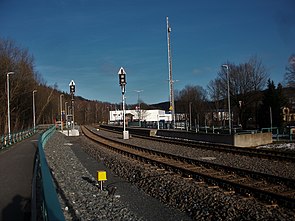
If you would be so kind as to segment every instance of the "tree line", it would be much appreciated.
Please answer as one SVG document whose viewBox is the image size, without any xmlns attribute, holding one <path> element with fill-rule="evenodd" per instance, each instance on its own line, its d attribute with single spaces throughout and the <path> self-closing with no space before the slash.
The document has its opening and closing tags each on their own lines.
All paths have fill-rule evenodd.
<svg viewBox="0 0 295 221">
<path fill-rule="evenodd" d="M 175 91 L 175 105 L 176 113 L 184 113 L 187 121 L 189 112 L 193 121 L 203 124 L 206 122 L 216 126 L 222 126 L 226 125 L 225 121 L 219 119 L 216 113 L 227 110 L 227 86 L 229 80 L 229 88 L 233 118 L 233 123 L 241 126 L 245 129 L 268 127 L 269 123 L 270 110 L 272 113 L 273 119 L 273 126 L 282 126 L 282 107 L 289 104 L 283 93 L 283 88 L 281 84 L 276 85 L 270 80 L 266 69 L 258 58 L 254 56 L 244 63 L 238 64 L 227 61 L 228 71 L 223 67 L 220 68 L 215 79 L 211 80 L 206 89 L 196 85 L 188 85 L 183 89 L 179 91 Z M 11 131 L 14 132 L 28 128 L 33 126 L 33 91 L 36 90 L 35 96 L 36 112 L 36 124 L 51 124 L 60 119 L 60 99 L 62 94 L 63 111 L 67 111 L 65 104 L 71 105 L 71 97 L 70 93 L 59 91 L 57 85 L 49 86 L 39 73 L 34 69 L 34 57 L 30 54 L 28 50 L 21 47 L 13 40 L 0 38 L 0 101 L 2 105 L 0 107 L 0 134 L 7 133 L 7 73 L 12 72 L 15 73 L 9 76 L 10 92 L 10 103 Z M 105 102 L 87 100 L 76 95 L 75 100 L 75 121 L 79 124 L 85 124 L 103 122 L 107 122 L 110 110 L 120 109 L 122 104 L 113 104 Z M 285 78 L 287 86 L 295 87 L 295 54 L 289 57 L 289 64 L 286 68 Z M 141 101 L 141 109 L 149 109 L 154 108 Z M 135 108 L 136 105 L 130 105 L 126 108 Z"/>
<path fill-rule="evenodd" d="M 193 124 L 212 126 L 228 126 L 228 121 L 228 93 L 229 91 L 232 121 L 233 126 L 245 129 L 257 129 L 275 127 L 283 128 L 283 113 L 282 108 L 286 106 L 290 107 L 292 106 L 285 95 L 281 82 L 276 86 L 269 76 L 260 59 L 253 55 L 247 62 L 239 64 L 235 64 L 231 62 L 225 62 L 228 69 L 221 66 L 216 78 L 210 81 L 207 87 L 207 90 L 199 86 L 188 85 L 183 89 L 175 93 L 176 107 L 176 112 L 185 113 L 187 121 L 190 113 Z M 291 55 L 289 59 L 289 63 L 286 67 L 286 72 L 284 75 L 285 86 L 295 88 L 295 55 Z M 226 116 L 218 116 L 218 114 L 226 113 Z"/>
<path fill-rule="evenodd" d="M 0 39 L 0 101 L 2 105 L 0 105 L 0 134 L 8 134 L 7 94 L 7 73 L 14 72 L 14 74 L 9 74 L 10 113 L 11 133 L 33 127 L 33 91 L 36 90 L 35 96 L 36 114 L 36 124 L 51 124 L 60 119 L 60 95 L 63 94 L 62 100 L 63 102 L 63 111 L 65 111 L 65 102 L 71 103 L 71 96 L 69 93 L 58 90 L 57 85 L 49 86 L 39 73 L 34 69 L 34 57 L 30 54 L 28 50 L 21 47 L 14 41 L 10 39 Z M 78 96 L 79 97 L 75 97 L 75 119 L 78 123 L 85 124 L 102 121 L 107 121 L 108 117 L 108 110 L 112 104 L 98 101 L 91 101 Z"/>
</svg>

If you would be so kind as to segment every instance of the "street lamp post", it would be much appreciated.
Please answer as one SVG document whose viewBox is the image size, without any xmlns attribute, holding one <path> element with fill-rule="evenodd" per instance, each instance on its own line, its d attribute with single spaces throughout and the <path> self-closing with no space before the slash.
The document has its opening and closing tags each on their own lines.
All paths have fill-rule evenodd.
<svg viewBox="0 0 295 221">
<path fill-rule="evenodd" d="M 229 123 L 229 134 L 231 134 L 231 111 L 230 98 L 230 94 L 229 79 L 229 66 L 227 64 L 223 64 L 225 65 L 222 65 L 222 67 L 226 68 L 227 78 L 227 89 L 228 103 L 228 107 Z"/>
<path fill-rule="evenodd" d="M 138 93 L 137 101 L 138 103 L 138 111 L 139 125 L 141 121 L 141 115 L 140 100 L 140 93 L 144 91 L 142 90 L 136 90 L 134 91 Z"/>
<path fill-rule="evenodd" d="M 191 111 L 192 107 L 192 102 L 189 102 L 189 127 L 191 132 L 192 128 L 192 109 Z"/>
<path fill-rule="evenodd" d="M 60 97 L 60 110 L 61 118 L 60 116 L 61 125 L 61 129 L 63 132 L 63 124 L 62 111 L 63 113 L 62 108 L 62 97 L 65 95 L 61 94 Z"/>
<path fill-rule="evenodd" d="M 37 91 L 38 90 L 33 90 L 33 129 L 35 134 L 36 123 L 36 119 L 35 106 L 35 94 Z"/>
<path fill-rule="evenodd" d="M 68 102 L 65 102 L 65 115 L 69 114 L 68 113 L 67 110 L 67 106 Z"/>
<path fill-rule="evenodd" d="M 69 114 L 68 109 L 68 102 L 65 102 L 65 115 L 66 119 L 65 117 L 66 129 L 69 137 L 69 132 L 68 117 L 68 112 Z"/>
<path fill-rule="evenodd" d="M 68 104 L 67 106 L 68 102 L 65 102 L 65 114 L 67 117 L 68 113 L 68 109 L 67 111 Z M 66 117 L 66 119 L 67 119 L 67 118 Z"/>
<path fill-rule="evenodd" d="M 65 115 L 66 119 L 65 120 L 66 124 L 66 128 L 68 128 L 68 121 L 67 123 L 68 119 L 68 102 L 65 102 Z"/>
<path fill-rule="evenodd" d="M 140 110 L 140 93 L 144 91 L 142 90 L 135 90 L 133 91 L 137 92 L 138 96 L 137 97 L 138 107 Z"/>
<path fill-rule="evenodd" d="M 8 120 L 7 122 L 8 124 L 8 133 L 9 145 L 11 140 L 11 135 L 10 120 L 10 96 L 9 81 L 9 75 L 14 74 L 14 72 L 8 72 L 7 75 L 7 110 L 8 118 L 7 116 Z"/>
</svg>

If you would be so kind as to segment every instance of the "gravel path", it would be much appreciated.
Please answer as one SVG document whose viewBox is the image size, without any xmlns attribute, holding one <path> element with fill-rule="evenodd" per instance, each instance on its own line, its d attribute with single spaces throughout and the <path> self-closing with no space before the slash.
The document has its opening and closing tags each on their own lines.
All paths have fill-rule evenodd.
<svg viewBox="0 0 295 221">
<path fill-rule="evenodd" d="M 198 183 L 191 179 L 185 179 L 179 176 L 166 171 L 160 170 L 109 151 L 86 139 L 84 136 L 68 138 L 59 133 L 55 133 L 53 137 L 48 142 L 45 149 L 49 164 L 53 171 L 56 179 L 63 195 L 63 207 L 68 220 L 80 219 L 86 220 L 160 220 L 161 215 L 156 219 L 147 219 L 130 209 L 130 205 L 123 204 L 120 198 L 108 196 L 107 191 L 99 192 L 92 182 L 94 180 L 89 172 L 83 166 L 78 159 L 73 151 L 73 147 L 65 143 L 78 143 L 83 150 L 99 161 L 101 161 L 116 174 L 167 205 L 174 207 L 186 212 L 192 219 L 197 220 L 295 220 L 295 214 L 294 210 L 277 207 L 268 207 L 252 198 L 247 198 L 234 194 L 228 193 L 221 189 L 217 188 L 211 188 L 207 185 Z M 185 216 L 179 216 L 171 220 L 187 220 Z M 148 214 L 153 212 L 149 208 L 145 208 Z M 78 179 L 82 177 L 88 177 L 87 182 L 83 179 Z M 118 185 L 114 183 L 107 187 L 114 187 Z M 67 205 L 68 211 L 65 210 Z"/>
</svg>

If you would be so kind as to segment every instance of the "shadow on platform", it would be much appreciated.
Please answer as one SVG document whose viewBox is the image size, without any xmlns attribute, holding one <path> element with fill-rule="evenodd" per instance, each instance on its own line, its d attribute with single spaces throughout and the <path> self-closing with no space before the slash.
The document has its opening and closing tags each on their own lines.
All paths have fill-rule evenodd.
<svg viewBox="0 0 295 221">
<path fill-rule="evenodd" d="M 2 215 L 1 220 L 5 221 L 16 220 L 20 220 L 29 221 L 31 216 L 31 214 L 30 207 L 31 209 L 30 203 L 30 199 L 26 198 L 23 197 L 19 195 L 15 195 L 12 200 L 2 211 Z"/>
</svg>

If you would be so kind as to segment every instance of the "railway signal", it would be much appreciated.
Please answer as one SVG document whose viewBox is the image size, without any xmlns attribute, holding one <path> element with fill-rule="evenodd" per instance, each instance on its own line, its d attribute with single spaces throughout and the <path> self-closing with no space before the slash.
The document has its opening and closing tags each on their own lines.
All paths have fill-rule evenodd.
<svg viewBox="0 0 295 221">
<path fill-rule="evenodd" d="M 118 74 L 119 76 L 119 85 L 121 86 L 122 92 L 122 103 L 123 109 L 122 107 L 123 111 L 123 139 L 129 139 L 129 133 L 130 132 L 126 131 L 125 108 L 125 88 L 127 83 L 126 82 L 126 73 L 123 67 L 122 66 L 119 70 Z"/>
<path fill-rule="evenodd" d="M 69 122 L 70 120 L 71 124 L 71 129 L 74 129 L 75 122 L 74 119 L 74 101 L 75 87 L 75 83 L 72 79 L 69 84 L 71 97 L 71 103 L 70 107 L 71 113 L 70 113 L 68 113 L 68 118 L 70 118 L 72 119 L 68 119 Z M 73 116 L 70 117 L 70 114 Z"/>
<path fill-rule="evenodd" d="M 69 85 L 70 87 L 70 93 L 75 93 L 75 83 L 72 79 Z"/>
<path fill-rule="evenodd" d="M 125 92 L 125 87 L 127 83 L 126 80 L 126 73 L 123 67 L 121 67 L 118 73 L 119 77 L 119 85 L 120 85 L 122 90 L 122 94 L 126 93 Z"/>
</svg>

